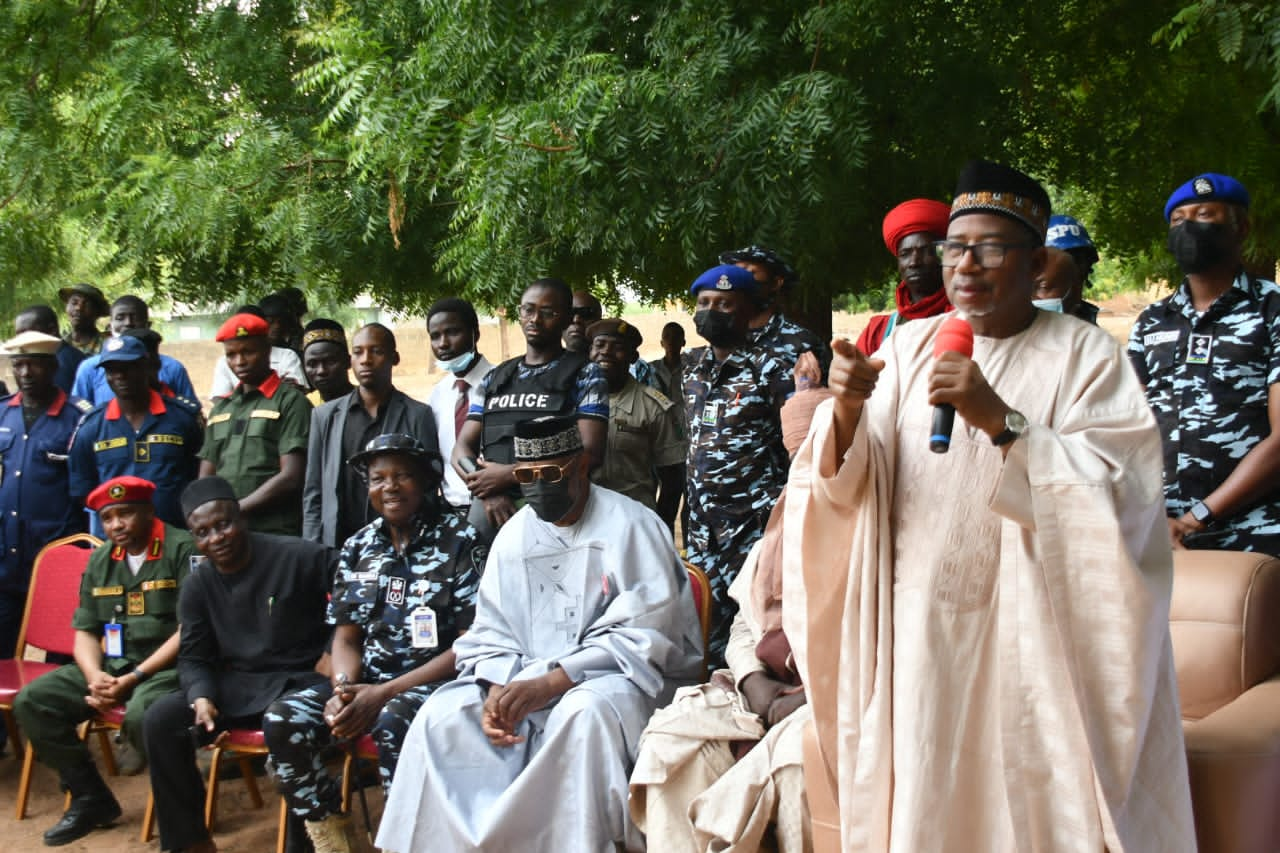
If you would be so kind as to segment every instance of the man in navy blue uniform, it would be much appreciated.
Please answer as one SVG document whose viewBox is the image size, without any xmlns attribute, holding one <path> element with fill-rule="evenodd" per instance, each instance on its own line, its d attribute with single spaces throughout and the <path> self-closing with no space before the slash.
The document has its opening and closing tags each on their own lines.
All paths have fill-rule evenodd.
<svg viewBox="0 0 1280 853">
<path fill-rule="evenodd" d="M 15 316 L 14 325 L 15 336 L 30 331 L 38 332 L 58 338 L 59 327 L 56 314 L 49 305 L 37 304 L 24 308 Z M 78 366 L 86 357 L 85 353 L 64 340 L 55 353 L 57 364 L 54 382 L 58 387 L 69 394 L 73 393 L 73 386 Z"/>
<path fill-rule="evenodd" d="M 127 295 L 115 299 L 110 310 L 110 331 L 112 336 L 103 345 L 102 353 L 89 357 L 78 367 L 72 393 L 83 398 L 95 405 L 109 401 L 113 393 L 104 369 L 99 369 L 102 364 L 101 354 L 107 352 L 107 344 L 131 330 L 150 329 L 149 310 L 147 304 L 137 296 Z M 178 361 L 170 356 L 159 354 L 157 349 L 159 381 L 172 390 L 174 395 L 195 402 L 197 397 L 185 367 Z"/>
<path fill-rule="evenodd" d="M 196 405 L 175 397 L 166 397 L 151 387 L 147 348 L 138 338 L 126 336 L 109 339 L 100 358 L 114 397 L 86 414 L 70 449 L 70 494 L 81 500 L 100 483 L 117 476 L 134 475 L 156 483 L 154 502 L 157 516 L 166 523 L 185 529 L 185 521 L 178 498 L 187 484 L 195 478 L 198 468 L 197 454 L 204 442 Z"/>
<path fill-rule="evenodd" d="M 56 352 L 63 342 L 55 336 L 29 330 L 5 343 L 3 354 L 10 362 L 18 392 L 0 399 L 0 658 L 12 657 L 23 612 L 32 564 L 38 551 L 51 540 L 84 530 L 84 517 L 68 492 L 67 449 L 87 403 L 70 397 L 53 383 L 57 367 Z"/>
</svg>

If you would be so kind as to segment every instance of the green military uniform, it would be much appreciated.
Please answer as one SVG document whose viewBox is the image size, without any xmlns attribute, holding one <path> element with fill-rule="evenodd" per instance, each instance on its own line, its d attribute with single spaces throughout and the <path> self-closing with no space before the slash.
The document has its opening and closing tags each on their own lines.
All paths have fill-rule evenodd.
<svg viewBox="0 0 1280 853">
<path fill-rule="evenodd" d="M 280 471 L 280 457 L 295 452 L 306 453 L 310 428 L 311 406 L 302 390 L 289 382 L 283 380 L 274 372 L 257 388 L 240 383 L 230 396 L 218 401 L 213 407 L 207 421 L 205 441 L 200 457 L 215 464 L 217 475 L 227 480 L 239 498 L 243 499 Z M 300 536 L 302 527 L 301 496 L 247 516 L 250 528 L 256 532 Z"/>
<path fill-rule="evenodd" d="M 629 377 L 622 389 L 609 395 L 609 424 L 604 464 L 593 472 L 592 479 L 597 485 L 619 492 L 638 501 L 651 509 L 656 509 L 656 468 L 684 464 L 688 449 L 680 408 L 661 392 Z"/>
<path fill-rule="evenodd" d="M 103 657 L 102 669 L 113 676 L 127 675 L 163 645 L 178 628 L 178 601 L 181 584 L 190 571 L 195 550 L 189 533 L 155 520 L 146 559 L 136 576 L 131 571 L 123 548 L 107 543 L 95 549 L 82 576 L 79 605 L 72 619 L 73 628 L 103 637 L 107 623 L 119 622 L 123 638 L 122 657 Z M 60 771 L 91 760 L 86 746 L 76 735 L 76 726 L 96 713 L 84 700 L 88 692 L 87 680 L 75 663 L 63 666 L 31 683 L 18 694 L 13 711 L 43 764 Z M 178 689 L 179 683 L 175 668 L 155 673 L 135 687 L 127 702 L 122 733 L 140 752 L 143 748 L 142 719 L 147 707 L 156 699 Z"/>
</svg>

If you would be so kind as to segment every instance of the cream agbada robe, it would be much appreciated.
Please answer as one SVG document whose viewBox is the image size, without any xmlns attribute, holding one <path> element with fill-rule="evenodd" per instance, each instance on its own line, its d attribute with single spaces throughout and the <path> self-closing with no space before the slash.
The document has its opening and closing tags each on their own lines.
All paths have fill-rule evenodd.
<svg viewBox="0 0 1280 853">
<path fill-rule="evenodd" d="M 1104 331 L 1064 315 L 1040 312 L 1028 330 L 1005 340 L 977 337 L 973 357 L 996 392 L 1032 424 L 1003 459 L 986 435 L 957 418 L 949 454 L 928 451 L 932 407 L 926 402 L 933 338 L 943 318 L 916 321 L 896 331 L 878 355 L 887 361 L 840 469 L 833 448 L 831 403 L 823 404 L 790 473 L 785 537 L 784 623 L 808 689 L 829 775 L 838 782 L 844 851 L 1194 851 L 1195 844 L 1168 623 L 1172 562 L 1162 496 L 1160 437 L 1136 379 L 1118 346 Z"/>
</svg>

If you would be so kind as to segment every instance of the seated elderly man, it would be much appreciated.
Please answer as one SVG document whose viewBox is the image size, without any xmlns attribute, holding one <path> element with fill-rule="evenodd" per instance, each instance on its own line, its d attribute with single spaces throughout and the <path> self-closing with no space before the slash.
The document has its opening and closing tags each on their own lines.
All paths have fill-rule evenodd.
<svg viewBox="0 0 1280 853">
<path fill-rule="evenodd" d="M 205 789 L 195 761 L 196 743 L 211 743 L 232 728 L 259 728 L 266 709 L 283 694 L 326 681 L 315 669 L 330 634 L 325 622 L 326 600 L 332 585 L 334 552 L 321 544 L 290 537 L 250 532 L 231 483 L 212 475 L 192 482 L 182 494 L 182 505 L 196 548 L 204 557 L 184 583 L 179 602 L 181 633 L 177 666 L 182 691 L 160 699 L 146 712 L 144 731 L 162 851 L 217 851 L 203 820 Z"/>
<path fill-rule="evenodd" d="M 47 846 L 66 845 L 121 817 L 121 808 L 95 766 L 85 743 L 76 734 L 77 726 L 99 711 L 127 702 L 122 731 L 129 743 L 141 747 L 143 714 L 152 703 L 179 687 L 173 666 L 179 649 L 177 600 L 194 552 L 190 535 L 157 519 L 152 501 L 156 485 L 140 478 L 125 476 L 107 480 L 87 495 L 86 505 L 99 514 L 108 540 L 93 552 L 80 582 L 80 604 L 73 617 L 75 661 L 31 683 L 19 694 L 13 711 L 40 760 L 58 771 L 63 785 L 70 791 L 72 802 L 60 820 L 43 835 Z"/>
<path fill-rule="evenodd" d="M 423 701 L 456 674 L 453 643 L 471 623 L 483 559 L 473 528 L 456 513 L 442 512 L 439 494 L 443 465 L 439 454 L 408 434 L 384 434 L 369 441 L 365 449 L 347 462 L 367 485 L 368 499 L 378 517 L 344 543 L 330 601 L 329 621 L 336 625 L 333 643 L 331 684 L 318 684 L 275 701 L 264 718 L 264 731 L 279 785 L 295 815 L 302 818 L 317 850 L 351 851 L 339 786 L 325 768 L 323 751 L 338 740 L 357 738 L 371 730 L 377 746 L 383 788 L 390 787 L 404 735 Z"/>
<path fill-rule="evenodd" d="M 409 731 L 383 817 L 376 846 L 398 853 L 497 850 L 587 851 L 643 849 L 644 841 L 627 816 L 627 783 L 639 735 L 650 714 L 699 670 L 702 647 L 687 577 L 665 526 L 654 512 L 609 490 L 592 486 L 580 436 L 572 418 L 549 417 L 521 423 L 515 431 L 515 476 L 527 504 L 497 533 L 482 581 L 472 630 L 453 644 L 461 677 L 430 696 Z"/>
<path fill-rule="evenodd" d="M 710 683 L 680 690 L 672 704 L 654 714 L 641 738 L 639 758 L 631 779 L 631 814 L 646 837 L 650 849 L 671 853 L 735 849 L 802 853 L 813 848 L 804 793 L 802 734 L 811 717 L 782 624 L 782 548 L 785 489 L 769 517 L 763 537 L 755 544 L 729 592 L 740 607 L 731 628 L 725 655 L 730 668 L 714 671 Z M 799 390 L 781 409 L 785 445 L 793 455 L 806 436 L 816 405 L 830 396 L 829 389 L 814 387 L 821 382 L 821 367 L 813 353 L 801 353 L 794 372 Z"/>
</svg>

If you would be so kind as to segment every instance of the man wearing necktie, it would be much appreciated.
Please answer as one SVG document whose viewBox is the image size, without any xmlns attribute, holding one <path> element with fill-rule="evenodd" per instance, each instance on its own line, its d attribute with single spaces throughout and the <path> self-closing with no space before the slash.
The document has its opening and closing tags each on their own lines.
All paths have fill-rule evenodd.
<svg viewBox="0 0 1280 853">
<path fill-rule="evenodd" d="M 476 348 L 480 333 L 477 314 L 469 302 L 456 298 L 445 298 L 433 304 L 429 310 L 427 323 L 431 348 L 438 365 L 446 373 L 434 387 L 428 401 L 436 419 L 440 452 L 445 459 L 449 458 L 470 406 L 472 392 L 493 366 Z M 446 502 L 458 512 L 467 513 L 472 497 L 465 483 L 451 465 L 446 465 L 442 489 Z"/>
</svg>

